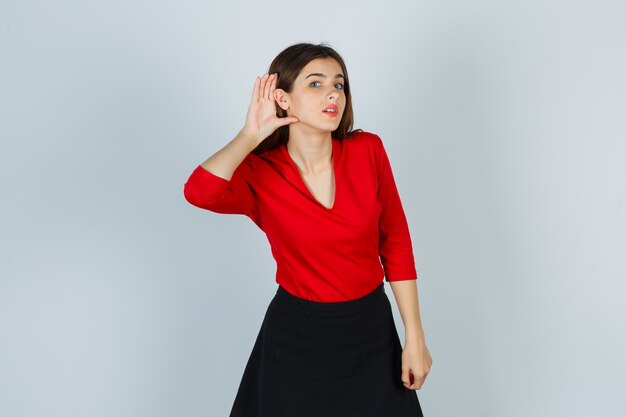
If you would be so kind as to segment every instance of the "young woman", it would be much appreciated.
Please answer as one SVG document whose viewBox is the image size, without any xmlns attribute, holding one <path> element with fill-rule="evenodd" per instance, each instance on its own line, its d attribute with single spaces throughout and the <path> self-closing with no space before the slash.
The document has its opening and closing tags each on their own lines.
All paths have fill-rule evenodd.
<svg viewBox="0 0 626 417">
<path fill-rule="evenodd" d="M 288 47 L 275 58 L 266 74 L 255 80 L 252 99 L 244 125 L 236 137 L 195 169 L 185 184 L 184 195 L 190 204 L 217 213 L 246 215 L 266 233 L 277 265 L 277 292 L 269 304 L 239 386 L 229 417 L 417 417 L 423 414 L 415 390 L 421 387 L 432 365 L 420 319 L 415 267 L 409 230 L 386 151 L 379 136 L 353 128 L 353 116 L 348 75 L 343 59 L 330 46 L 301 43 Z M 405 327 L 405 344 L 402 348 L 384 286 L 384 279 L 390 283 Z"/>
</svg>

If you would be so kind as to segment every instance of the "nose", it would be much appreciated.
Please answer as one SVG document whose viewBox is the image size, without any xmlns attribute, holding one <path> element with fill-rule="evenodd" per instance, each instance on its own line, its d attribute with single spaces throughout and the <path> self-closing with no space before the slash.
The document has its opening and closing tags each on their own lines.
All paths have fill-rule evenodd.
<svg viewBox="0 0 626 417">
<path fill-rule="evenodd" d="M 328 100 L 332 101 L 336 101 L 338 99 L 338 95 L 337 91 L 333 89 L 332 91 L 331 89 L 327 96 Z"/>
</svg>

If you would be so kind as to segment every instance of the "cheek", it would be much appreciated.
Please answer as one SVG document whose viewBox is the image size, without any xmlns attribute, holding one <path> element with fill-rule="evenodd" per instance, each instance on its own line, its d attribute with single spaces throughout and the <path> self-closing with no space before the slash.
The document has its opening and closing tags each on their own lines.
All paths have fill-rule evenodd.
<svg viewBox="0 0 626 417">
<path fill-rule="evenodd" d="M 315 99 L 310 97 L 309 98 L 305 97 L 301 97 L 300 99 L 293 101 L 293 107 L 294 111 L 302 114 L 303 116 L 318 111 L 320 106 L 319 99 Z"/>
</svg>

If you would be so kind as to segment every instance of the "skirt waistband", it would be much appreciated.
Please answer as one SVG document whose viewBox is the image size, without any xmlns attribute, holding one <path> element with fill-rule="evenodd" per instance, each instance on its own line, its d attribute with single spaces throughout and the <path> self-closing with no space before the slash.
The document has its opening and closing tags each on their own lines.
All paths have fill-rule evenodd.
<svg viewBox="0 0 626 417">
<path fill-rule="evenodd" d="M 383 297 L 385 297 L 384 282 L 381 282 L 376 288 L 367 294 L 356 299 L 350 300 L 331 302 L 324 302 L 309 300 L 296 296 L 290 293 L 283 287 L 279 285 L 275 296 L 278 300 L 288 302 L 298 307 L 318 311 L 333 311 L 348 310 L 365 305 Z"/>
</svg>

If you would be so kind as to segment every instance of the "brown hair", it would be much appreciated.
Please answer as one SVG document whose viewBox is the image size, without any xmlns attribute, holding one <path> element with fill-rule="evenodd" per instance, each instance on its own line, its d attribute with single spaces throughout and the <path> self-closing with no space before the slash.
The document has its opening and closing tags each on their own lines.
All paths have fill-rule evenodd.
<svg viewBox="0 0 626 417">
<path fill-rule="evenodd" d="M 344 85 L 343 90 L 345 94 L 346 103 L 343 115 L 338 128 L 332 132 L 332 137 L 339 139 L 349 138 L 362 129 L 353 129 L 353 112 L 348 73 L 344 62 L 340 55 L 328 45 L 323 43 L 318 45 L 307 43 L 299 43 L 288 47 L 276 56 L 269 67 L 268 74 L 277 73 L 278 77 L 276 88 L 282 89 L 289 94 L 292 90 L 294 82 L 303 67 L 313 60 L 320 58 L 332 58 L 340 65 L 344 75 Z M 258 145 L 252 152 L 257 155 L 288 142 L 289 136 L 289 124 L 280 127 Z M 276 104 L 277 116 L 282 118 L 287 116 L 287 112 Z"/>
</svg>

